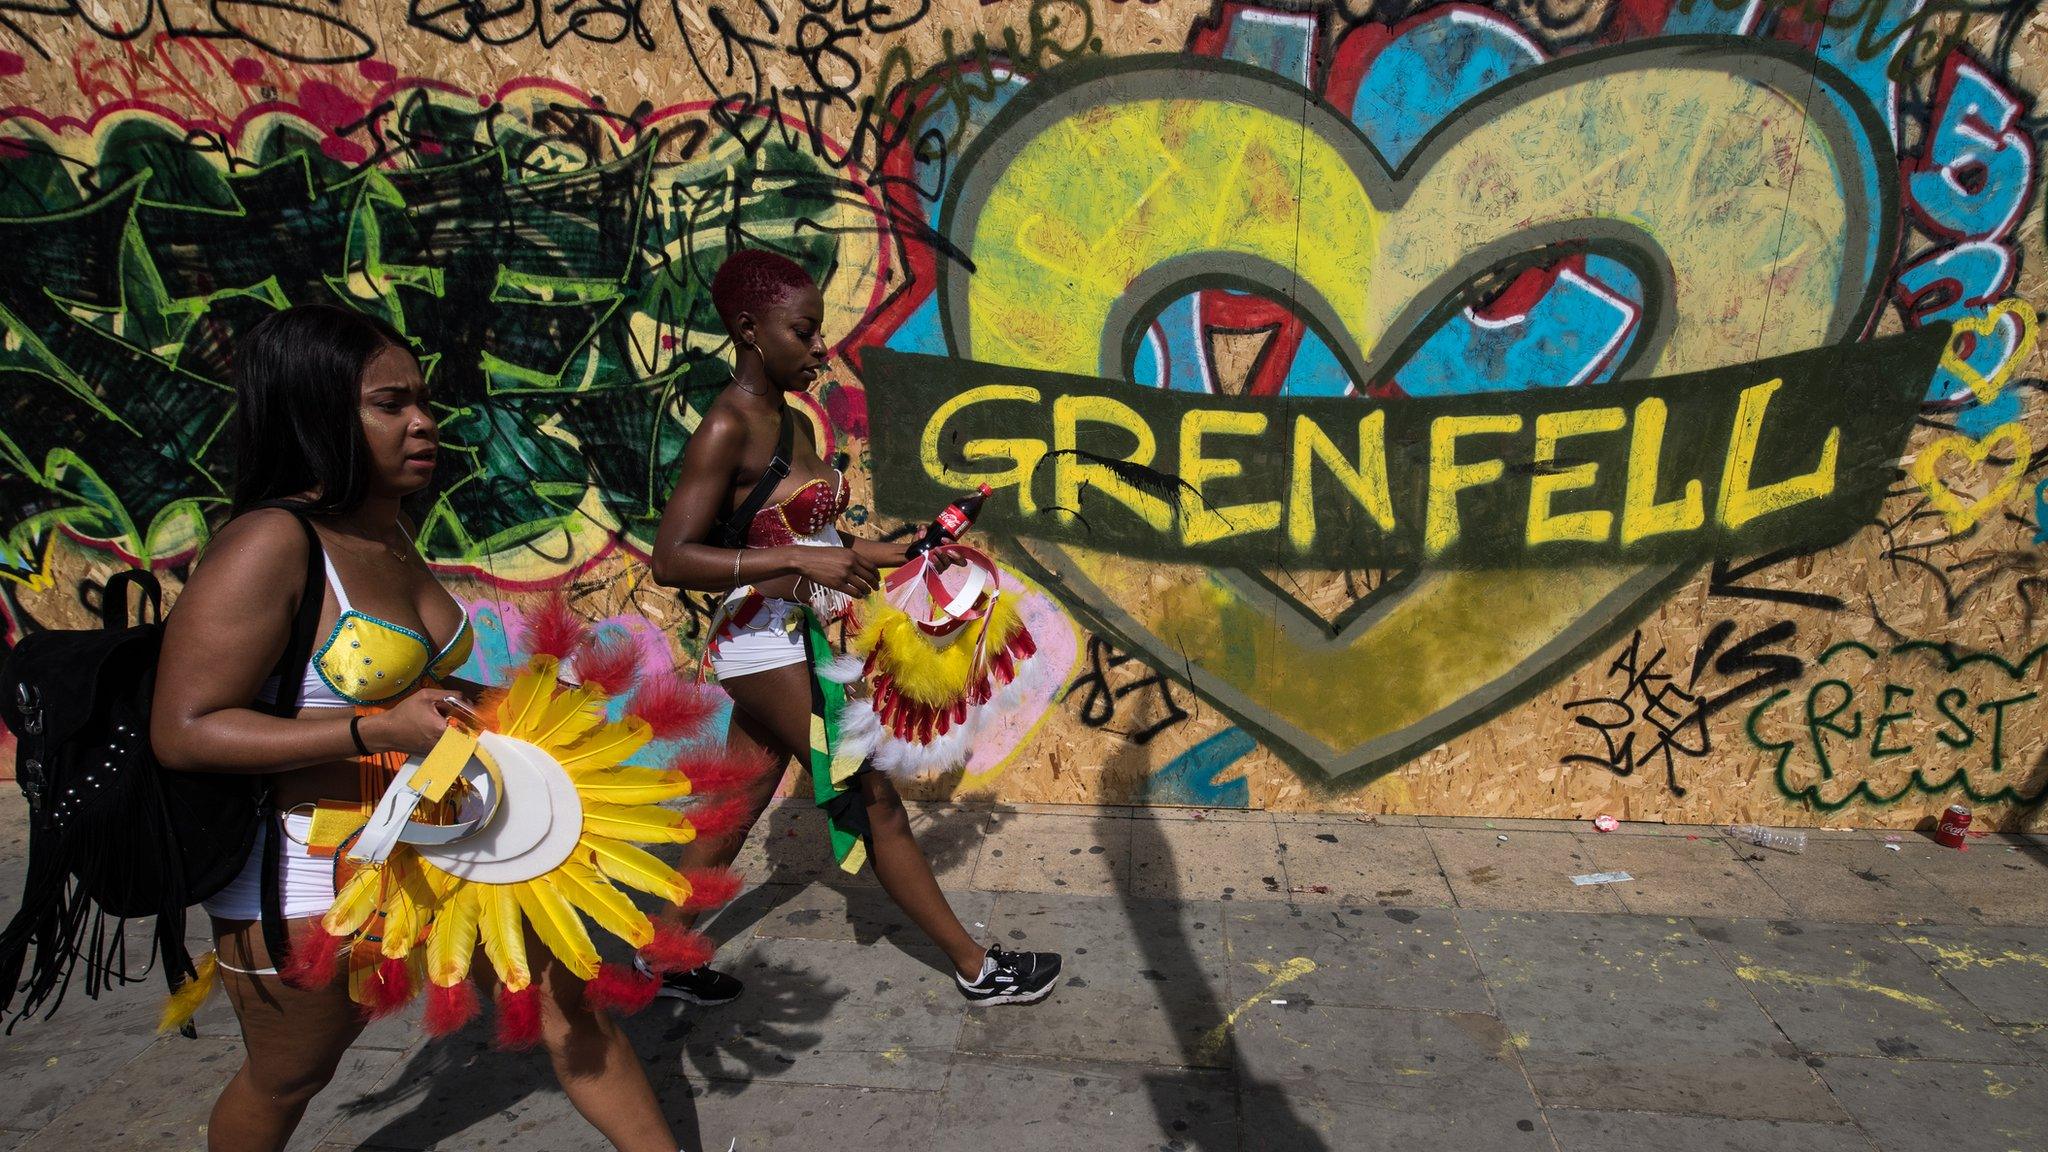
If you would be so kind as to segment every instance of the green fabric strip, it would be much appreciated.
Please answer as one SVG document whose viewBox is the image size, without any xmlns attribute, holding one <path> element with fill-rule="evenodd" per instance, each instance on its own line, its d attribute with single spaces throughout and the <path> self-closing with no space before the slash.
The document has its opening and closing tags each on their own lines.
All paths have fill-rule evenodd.
<svg viewBox="0 0 2048 1152">
<path fill-rule="evenodd" d="M 846 756 L 838 754 L 841 741 L 839 715 L 846 702 L 845 686 L 817 673 L 820 666 L 834 658 L 834 651 L 814 611 L 804 608 L 806 647 L 810 665 L 811 711 L 809 765 L 815 803 L 825 811 L 834 857 L 844 872 L 857 873 L 866 862 L 867 814 L 852 781 L 863 764 L 857 759 L 848 764 Z"/>
</svg>

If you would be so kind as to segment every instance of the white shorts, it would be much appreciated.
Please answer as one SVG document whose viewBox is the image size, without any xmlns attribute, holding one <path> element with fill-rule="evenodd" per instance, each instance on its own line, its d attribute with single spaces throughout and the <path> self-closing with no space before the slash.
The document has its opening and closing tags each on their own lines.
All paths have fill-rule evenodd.
<svg viewBox="0 0 2048 1152">
<path fill-rule="evenodd" d="M 310 856 L 304 840 L 311 834 L 312 816 L 286 812 L 281 818 L 287 833 L 283 838 L 280 865 L 281 914 L 288 920 L 324 914 L 334 903 L 333 858 Z M 227 886 L 203 903 L 204 910 L 216 918 L 232 920 L 259 920 L 262 914 L 261 883 L 266 837 L 277 834 L 276 826 L 267 824 L 260 829 L 257 841 L 243 869 Z"/>
<path fill-rule="evenodd" d="M 710 661 L 713 674 L 721 681 L 808 662 L 804 622 L 799 615 L 801 608 L 795 601 L 768 598 L 746 627 L 733 630 L 721 640 Z"/>
</svg>

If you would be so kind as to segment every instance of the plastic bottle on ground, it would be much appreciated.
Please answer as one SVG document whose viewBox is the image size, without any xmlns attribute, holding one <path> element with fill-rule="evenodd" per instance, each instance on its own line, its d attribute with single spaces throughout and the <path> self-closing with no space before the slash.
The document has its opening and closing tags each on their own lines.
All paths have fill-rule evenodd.
<svg viewBox="0 0 2048 1152">
<path fill-rule="evenodd" d="M 1802 853 L 1807 845 L 1807 834 L 1798 829 L 1772 828 L 1746 824 L 1729 826 L 1725 831 L 1739 843 L 1745 843 L 1791 853 Z"/>
</svg>

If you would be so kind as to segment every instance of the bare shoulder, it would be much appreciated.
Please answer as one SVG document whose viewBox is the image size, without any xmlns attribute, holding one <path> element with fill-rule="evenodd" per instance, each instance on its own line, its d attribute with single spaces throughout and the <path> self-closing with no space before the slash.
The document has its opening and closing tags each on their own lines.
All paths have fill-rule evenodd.
<svg viewBox="0 0 2048 1152">
<path fill-rule="evenodd" d="M 698 477 L 742 471 L 751 434 L 745 414 L 723 404 L 714 403 L 707 411 L 696 429 L 692 431 L 685 448 L 685 472 Z"/>
<path fill-rule="evenodd" d="M 744 415 L 733 408 L 721 403 L 714 403 L 705 414 L 698 427 L 691 433 L 690 444 L 693 448 L 701 443 L 705 448 L 718 452 L 737 452 L 744 447 L 749 431 L 748 421 Z"/>
<path fill-rule="evenodd" d="M 308 559 L 308 544 L 297 517 L 284 509 L 268 508 L 245 513 L 226 523 L 207 545 L 194 572 L 194 581 L 211 583 L 225 578 L 247 583 L 252 589 L 275 588 L 296 592 Z"/>
</svg>

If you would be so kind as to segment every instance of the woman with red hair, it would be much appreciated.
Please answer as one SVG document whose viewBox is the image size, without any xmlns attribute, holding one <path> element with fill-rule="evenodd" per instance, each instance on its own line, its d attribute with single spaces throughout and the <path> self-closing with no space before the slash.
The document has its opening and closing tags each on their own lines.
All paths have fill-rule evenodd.
<svg viewBox="0 0 2048 1152">
<path fill-rule="evenodd" d="M 734 703 L 727 745 L 734 753 L 783 765 L 796 756 L 811 769 L 813 795 L 826 812 L 839 864 L 854 872 L 870 857 L 883 890 L 952 961 L 961 995 L 976 1003 L 1029 1003 L 1049 994 L 1061 970 L 1057 954 L 1012 951 L 975 942 L 953 913 L 913 835 L 903 804 L 890 780 L 867 764 L 833 763 L 834 724 L 822 681 L 850 679 L 825 640 L 823 626 L 878 587 L 880 569 L 905 563 L 906 547 L 844 536 L 833 527 L 851 495 L 845 475 L 821 462 L 805 423 L 792 412 L 787 397 L 814 384 L 826 365 L 822 293 L 802 267 L 785 257 L 755 248 L 734 253 L 713 277 L 712 301 L 735 344 L 735 374 L 692 433 L 654 545 L 654 578 L 664 586 L 725 594 L 707 653 L 708 662 Z M 752 786 L 746 820 L 726 836 L 702 835 L 683 850 L 685 868 L 729 865 L 782 778 L 779 770 L 762 774 Z M 740 982 L 708 967 L 664 977 L 663 994 L 700 1003 L 722 1003 L 739 995 Z M 694 918 L 676 912 L 679 927 Z"/>
</svg>

